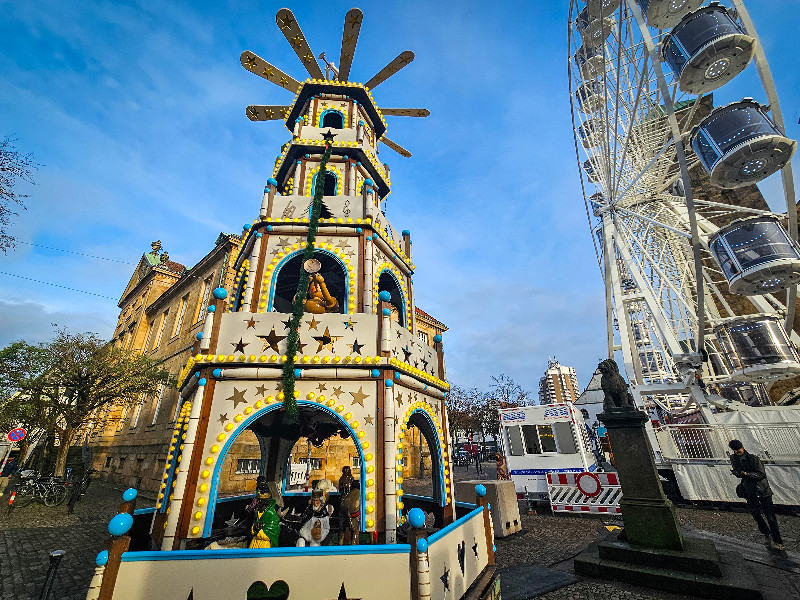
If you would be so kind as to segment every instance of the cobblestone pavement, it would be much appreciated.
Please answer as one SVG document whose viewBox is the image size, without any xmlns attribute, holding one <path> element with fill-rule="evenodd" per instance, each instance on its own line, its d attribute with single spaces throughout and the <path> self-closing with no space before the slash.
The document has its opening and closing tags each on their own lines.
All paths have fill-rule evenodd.
<svg viewBox="0 0 800 600">
<path fill-rule="evenodd" d="M 36 502 L 24 508 L 15 508 L 10 515 L 6 515 L 6 500 L 0 509 L 0 590 L 0 600 L 38 600 L 48 569 L 50 552 L 59 549 L 67 551 L 60 564 L 50 596 L 50 600 L 84 600 L 93 571 L 95 558 L 108 536 L 106 526 L 122 501 L 121 491 L 93 481 L 84 499 L 76 504 L 74 514 L 68 515 L 66 505 L 50 508 Z"/>
<path fill-rule="evenodd" d="M 47 571 L 49 552 L 56 549 L 66 550 L 51 595 L 51 600 L 83 600 L 94 568 L 94 558 L 108 536 L 106 526 L 121 501 L 121 490 L 94 481 L 87 497 L 77 504 L 74 515 L 68 515 L 65 507 L 48 508 L 38 504 L 14 510 L 10 516 L 0 517 L 0 600 L 37 600 Z M 571 572 L 573 558 L 610 525 L 620 524 L 611 517 L 604 518 L 557 516 L 546 514 L 521 514 L 523 532 L 497 541 L 497 567 L 529 563 Z M 739 540 L 746 554 L 762 542 L 751 516 L 747 513 L 721 510 L 678 508 L 679 519 L 685 527 L 715 535 L 724 535 L 726 540 Z M 634 586 L 579 577 L 578 582 L 540 597 L 549 600 L 677 600 L 686 597 Z M 787 549 L 792 553 L 800 552 L 800 517 L 781 513 L 779 520 Z M 800 597 L 800 574 L 773 569 L 777 581 L 788 591 L 786 597 Z M 403 485 L 408 493 L 430 493 L 431 482 L 407 479 Z M 456 467 L 455 480 L 475 479 L 475 468 Z M 494 474 L 491 463 L 486 463 L 484 476 L 488 478 Z M 4 503 L 0 515 L 6 512 Z"/>
</svg>

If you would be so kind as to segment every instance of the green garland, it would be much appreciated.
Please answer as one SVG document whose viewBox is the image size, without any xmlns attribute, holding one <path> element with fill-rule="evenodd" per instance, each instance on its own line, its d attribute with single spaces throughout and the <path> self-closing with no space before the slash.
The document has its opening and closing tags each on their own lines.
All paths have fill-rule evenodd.
<svg viewBox="0 0 800 600">
<path fill-rule="evenodd" d="M 309 274 L 301 265 L 299 282 L 293 305 L 293 310 L 287 339 L 286 360 L 283 366 L 282 382 L 285 412 L 296 420 L 298 410 L 295 395 L 295 382 L 294 369 L 299 340 L 299 331 L 300 321 L 304 313 L 305 302 L 309 284 Z M 321 210 L 324 190 L 324 176 L 332 151 L 332 136 L 325 135 L 326 149 L 320 162 L 313 199 L 308 231 L 302 263 L 314 257 L 314 242 L 316 238 Z"/>
</svg>

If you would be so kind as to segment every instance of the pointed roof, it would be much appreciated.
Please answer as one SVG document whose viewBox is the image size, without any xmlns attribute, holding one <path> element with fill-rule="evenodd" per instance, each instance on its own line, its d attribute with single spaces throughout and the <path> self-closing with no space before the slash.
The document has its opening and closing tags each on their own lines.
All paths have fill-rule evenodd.
<svg viewBox="0 0 800 600">
<path fill-rule="evenodd" d="M 586 404 L 594 404 L 599 402 L 603 402 L 604 396 L 601 386 L 601 379 L 602 375 L 598 367 L 593 374 L 587 386 L 574 403 L 575 405 Z"/>
</svg>

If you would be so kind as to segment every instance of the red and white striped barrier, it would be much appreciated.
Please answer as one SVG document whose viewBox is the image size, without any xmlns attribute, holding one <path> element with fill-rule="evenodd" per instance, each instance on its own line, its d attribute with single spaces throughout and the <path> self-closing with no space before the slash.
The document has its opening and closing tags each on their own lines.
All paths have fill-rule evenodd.
<svg viewBox="0 0 800 600">
<path fill-rule="evenodd" d="M 584 472 L 580 473 L 547 473 L 549 498 L 553 512 L 586 512 L 620 514 L 619 501 L 622 497 L 622 493 L 616 473 L 603 473 Z"/>
</svg>

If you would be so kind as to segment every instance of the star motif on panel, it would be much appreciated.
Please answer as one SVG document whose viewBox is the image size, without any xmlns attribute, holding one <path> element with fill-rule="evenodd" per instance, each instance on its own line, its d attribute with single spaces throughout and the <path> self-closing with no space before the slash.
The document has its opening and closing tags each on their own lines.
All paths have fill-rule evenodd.
<svg viewBox="0 0 800 600">
<path fill-rule="evenodd" d="M 341 394 L 343 393 L 342 388 L 341 386 L 337 387 L 334 387 L 334 389 L 332 393 L 338 399 Z"/>
<path fill-rule="evenodd" d="M 399 421 L 399 417 L 396 415 L 393 417 L 395 429 L 398 425 Z"/>
<path fill-rule="evenodd" d="M 352 321 L 352 319 L 348 319 L 348 321 L 343 323 L 346 329 L 354 330 L 354 324 Z"/>
<path fill-rule="evenodd" d="M 360 23 L 361 23 L 362 18 L 361 16 L 357 14 L 353 14 L 350 18 L 347 23 L 351 28 L 354 27 Z"/>
<path fill-rule="evenodd" d="M 424 358 L 423 358 L 421 362 L 422 362 L 424 366 L 424 370 L 427 371 L 428 367 L 428 360 Z"/>
<path fill-rule="evenodd" d="M 476 539 L 474 538 L 475 543 L 473 544 L 472 548 L 474 555 L 477 560 L 478 556 L 478 544 Z"/>
<path fill-rule="evenodd" d="M 263 71 L 263 75 L 268 79 L 274 75 L 274 70 L 268 67 L 264 67 Z"/>
<path fill-rule="evenodd" d="M 359 391 L 354 393 L 355 392 L 349 392 L 353 397 L 352 404 L 358 404 L 364 407 L 363 401 L 370 396 L 363 392 L 363 386 L 360 386 Z"/>
<path fill-rule="evenodd" d="M 450 590 L 449 579 L 449 575 L 450 571 L 446 566 L 443 574 L 440 578 L 440 579 L 444 585 L 444 589 L 448 591 Z"/>
<path fill-rule="evenodd" d="M 291 318 L 290 318 L 285 321 L 281 321 L 281 322 L 286 330 L 289 330 L 291 326 Z"/>
<path fill-rule="evenodd" d="M 229 520 L 225 521 L 225 523 L 228 527 L 232 527 L 239 523 L 240 519 L 236 519 L 234 515 L 235 514 L 232 514 Z"/>
<path fill-rule="evenodd" d="M 342 583 L 339 593 L 338 597 L 335 599 L 330 599 L 333 600 L 362 600 L 359 598 L 352 598 L 348 596 L 345 587 L 344 583 Z"/>
<path fill-rule="evenodd" d="M 280 380 L 279 382 L 277 382 L 275 390 L 278 392 L 284 391 L 283 390 L 283 384 Z"/>
<path fill-rule="evenodd" d="M 218 420 L 221 424 L 225 424 L 227 421 L 228 420 L 227 413 L 223 414 L 220 414 Z"/>
<path fill-rule="evenodd" d="M 343 336 L 331 336 L 329 331 L 329 327 L 326 327 L 325 332 L 320 336 L 312 336 L 319 344 L 316 352 L 319 353 L 323 348 L 327 348 L 333 353 L 334 351 L 333 344 Z"/>
<path fill-rule="evenodd" d="M 233 395 L 226 400 L 234 401 L 234 407 L 233 405 L 234 411 L 239 403 L 246 403 L 244 396 L 246 390 L 239 390 L 234 387 Z"/>
<path fill-rule="evenodd" d="M 318 391 L 326 391 L 327 389 L 326 385 L 325 383 L 321 383 L 316 387 L 318 387 Z"/>
<path fill-rule="evenodd" d="M 295 35 L 290 41 L 294 46 L 294 47 L 298 48 L 302 45 L 303 41 L 305 41 L 303 36 L 301 35 Z"/>
<path fill-rule="evenodd" d="M 373 424 L 374 420 L 374 418 L 370 415 L 368 415 L 364 417 L 364 420 L 365 424 Z"/>
<path fill-rule="evenodd" d="M 361 348 L 365 345 L 363 344 L 358 344 L 357 339 L 356 339 L 352 345 L 351 348 L 351 353 L 356 353 L 360 355 L 361 355 Z"/>
<path fill-rule="evenodd" d="M 344 250 L 350 247 L 350 242 L 345 239 L 341 239 L 335 246 L 341 249 Z"/>
<path fill-rule="evenodd" d="M 234 352 L 242 352 L 242 354 L 245 350 L 245 346 L 249 345 L 249 343 L 244 343 L 242 338 L 240 336 L 240 338 L 239 342 L 230 344 L 234 346 Z"/>
<path fill-rule="evenodd" d="M 256 336 L 263 340 L 263 344 L 262 351 L 263 353 L 268 347 L 276 352 L 280 352 L 278 347 L 278 343 L 286 338 L 286 336 L 278 336 L 275 331 L 274 326 L 268 335 L 262 335 Z"/>
<path fill-rule="evenodd" d="M 305 343 L 303 343 L 298 340 L 297 345 L 297 352 L 303 354 L 304 354 L 304 349 L 305 345 L 308 345 Z"/>
<path fill-rule="evenodd" d="M 323 135 L 323 139 L 326 141 L 333 141 L 333 138 L 337 136 L 339 134 L 334 134 L 330 128 Z"/>
<path fill-rule="evenodd" d="M 397 336 L 397 339 L 400 339 L 402 334 L 402 330 L 398 329 L 396 332 Z"/>
<path fill-rule="evenodd" d="M 462 541 L 457 547 L 457 556 L 460 568 L 462 575 L 464 575 L 465 569 L 465 541 Z"/>
<path fill-rule="evenodd" d="M 396 400 L 398 407 L 401 407 L 402 405 L 402 395 L 401 393 L 397 393 L 396 396 Z"/>
<path fill-rule="evenodd" d="M 262 396 L 266 395 L 266 386 L 262 384 L 256 388 L 256 394 Z"/>
<path fill-rule="evenodd" d="M 314 316 L 312 314 L 312 320 L 310 321 L 306 321 L 306 323 L 309 327 L 308 328 L 309 332 L 311 329 L 318 330 L 317 327 L 318 326 L 320 322 L 316 321 Z"/>
<path fill-rule="evenodd" d="M 257 61 L 255 56 L 254 55 L 250 55 L 246 57 L 245 61 L 250 69 L 254 68 L 256 64 Z"/>
<path fill-rule="evenodd" d="M 295 22 L 295 20 L 288 15 L 286 15 L 280 18 L 281 22 L 280 26 L 283 28 L 290 28 Z"/>
<path fill-rule="evenodd" d="M 402 349 L 402 351 L 404 355 L 404 362 L 409 363 L 412 352 L 408 347 L 408 345 L 406 345 L 406 347 Z"/>
<path fill-rule="evenodd" d="M 347 250 L 349 251 L 345 252 L 346 255 L 351 258 L 355 256 L 355 252 L 352 250 Z"/>
<path fill-rule="evenodd" d="M 252 328 L 255 329 L 255 324 L 256 326 L 257 322 L 253 317 L 248 318 L 250 319 L 244 321 L 247 325 L 246 329 Z"/>
</svg>

